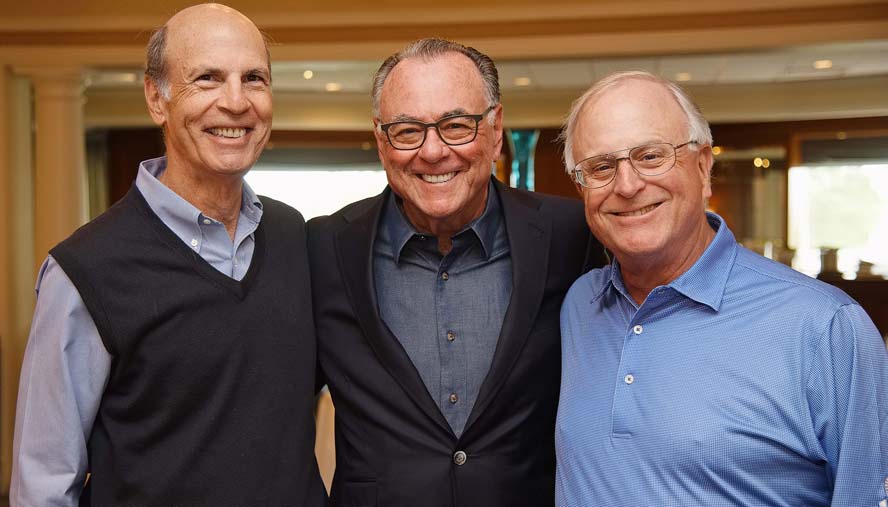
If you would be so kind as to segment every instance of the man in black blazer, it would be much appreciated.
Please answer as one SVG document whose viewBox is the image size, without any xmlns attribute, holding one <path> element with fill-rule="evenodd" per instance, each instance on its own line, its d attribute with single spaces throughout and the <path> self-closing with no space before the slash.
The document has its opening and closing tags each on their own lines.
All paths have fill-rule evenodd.
<svg viewBox="0 0 888 507">
<path fill-rule="evenodd" d="M 320 366 L 335 404 L 336 469 L 331 500 L 336 507 L 492 507 L 551 506 L 554 502 L 554 428 L 560 376 L 559 309 L 567 288 L 585 269 L 603 263 L 603 249 L 590 239 L 579 201 L 509 189 L 491 177 L 491 166 L 501 153 L 503 130 L 497 71 L 490 58 L 471 48 L 440 39 L 424 39 L 385 60 L 373 82 L 374 133 L 390 185 L 381 195 L 351 204 L 335 214 L 309 222 L 309 246 Z"/>
</svg>

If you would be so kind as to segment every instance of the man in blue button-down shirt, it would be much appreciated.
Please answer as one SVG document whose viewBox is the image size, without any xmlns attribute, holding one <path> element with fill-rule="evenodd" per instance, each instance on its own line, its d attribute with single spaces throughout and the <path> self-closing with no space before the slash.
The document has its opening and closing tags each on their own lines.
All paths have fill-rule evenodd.
<svg viewBox="0 0 888 507">
<path fill-rule="evenodd" d="M 840 291 L 739 247 L 721 216 L 704 212 L 710 194 L 711 136 L 706 120 L 678 86 L 646 73 L 630 72 L 605 77 L 576 102 L 565 129 L 567 167 L 583 196 L 589 228 L 616 257 L 611 265 L 584 275 L 571 287 L 561 312 L 563 371 L 556 435 L 557 462 L 556 501 L 560 507 L 665 505 L 682 506 L 885 506 L 888 471 L 888 352 L 871 321 L 857 303 Z"/>
</svg>

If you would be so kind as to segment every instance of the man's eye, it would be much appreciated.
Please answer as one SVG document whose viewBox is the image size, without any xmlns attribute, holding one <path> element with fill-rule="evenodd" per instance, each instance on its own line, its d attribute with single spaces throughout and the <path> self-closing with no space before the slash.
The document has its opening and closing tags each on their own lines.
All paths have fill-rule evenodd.
<svg viewBox="0 0 888 507">
<path fill-rule="evenodd" d="M 417 128 L 413 127 L 402 127 L 404 128 L 393 129 L 393 133 L 398 136 L 405 135 L 412 135 L 421 131 Z"/>
<path fill-rule="evenodd" d="M 663 157 L 662 153 L 654 152 L 643 153 L 640 159 L 646 161 L 652 161 L 657 160 Z"/>
<path fill-rule="evenodd" d="M 246 81 L 249 82 L 260 82 L 264 83 L 265 81 L 264 77 L 260 75 L 256 74 L 251 74 L 246 77 Z"/>
<path fill-rule="evenodd" d="M 599 163 L 592 165 L 587 170 L 591 173 L 598 173 L 610 171 L 614 168 L 610 163 Z"/>
<path fill-rule="evenodd" d="M 469 125 L 459 122 L 449 122 L 442 125 L 442 129 L 445 130 L 458 131 L 472 129 Z"/>
</svg>

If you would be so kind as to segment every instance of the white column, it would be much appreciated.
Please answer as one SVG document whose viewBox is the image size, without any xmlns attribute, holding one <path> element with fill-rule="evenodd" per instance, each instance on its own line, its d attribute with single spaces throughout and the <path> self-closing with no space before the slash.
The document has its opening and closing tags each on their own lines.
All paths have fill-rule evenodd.
<svg viewBox="0 0 888 507">
<path fill-rule="evenodd" d="M 34 252 L 36 257 L 35 272 L 43 258 L 54 245 L 65 238 L 86 221 L 88 216 L 88 203 L 83 115 L 84 94 L 80 68 L 55 68 L 18 69 L 31 78 L 34 90 L 35 130 L 35 153 Z"/>
<path fill-rule="evenodd" d="M 0 64 L 0 353 L 0 456 L 0 494 L 8 494 L 10 477 L 15 410 L 21 362 L 27 340 L 34 302 L 34 251 L 32 127 L 31 96 L 30 82 L 25 78 L 12 75 L 9 69 Z"/>
</svg>

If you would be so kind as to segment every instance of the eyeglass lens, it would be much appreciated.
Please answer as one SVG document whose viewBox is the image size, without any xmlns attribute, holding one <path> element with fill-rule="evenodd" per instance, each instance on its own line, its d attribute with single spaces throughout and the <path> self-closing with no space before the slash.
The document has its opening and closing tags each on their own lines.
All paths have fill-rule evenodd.
<svg viewBox="0 0 888 507">
<path fill-rule="evenodd" d="M 477 132 L 478 122 L 471 116 L 452 116 L 439 121 L 433 124 L 441 139 L 446 143 L 452 145 L 464 144 L 472 141 Z M 420 122 L 398 122 L 389 126 L 387 133 L 390 140 L 396 148 L 414 148 L 423 144 L 427 131 L 427 125 Z"/>
<path fill-rule="evenodd" d="M 675 159 L 675 149 L 670 143 L 655 143 L 634 148 L 630 150 L 627 158 L 634 169 L 642 175 L 651 176 L 659 175 L 671 169 Z M 584 178 L 584 182 L 594 186 L 599 186 L 609 183 L 615 176 L 619 160 L 623 160 L 610 153 L 581 161 L 576 168 L 579 177 Z"/>
</svg>

